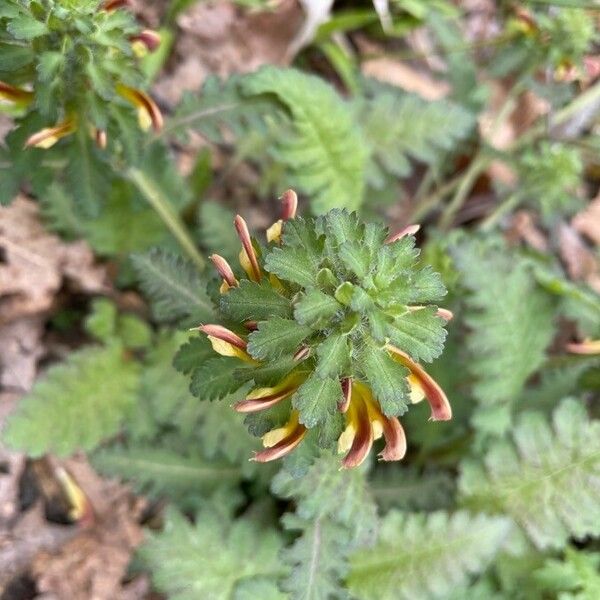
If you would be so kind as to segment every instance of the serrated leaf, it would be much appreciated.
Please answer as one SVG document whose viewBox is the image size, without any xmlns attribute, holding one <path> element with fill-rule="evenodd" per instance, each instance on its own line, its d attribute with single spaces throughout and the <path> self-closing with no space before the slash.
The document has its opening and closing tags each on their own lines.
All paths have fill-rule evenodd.
<svg viewBox="0 0 600 600">
<path fill-rule="evenodd" d="M 11 19 L 7 27 L 8 31 L 17 39 L 26 40 L 31 40 L 48 33 L 48 29 L 44 23 L 27 14 L 22 13 Z"/>
<path fill-rule="evenodd" d="M 133 407 L 139 379 L 137 365 L 130 360 L 124 360 L 122 347 L 119 343 L 100 348 L 88 348 L 71 354 L 66 362 L 52 367 L 47 372 L 35 385 L 31 392 L 21 400 L 17 410 L 10 418 L 4 436 L 6 443 L 35 457 L 51 452 L 60 456 L 66 456 L 78 450 L 91 450 L 103 440 L 117 433 L 124 419 Z"/>
<path fill-rule="evenodd" d="M 278 559 L 281 542 L 277 533 L 249 518 L 240 519 L 230 522 L 216 516 L 215 511 L 206 509 L 196 516 L 195 524 L 191 524 L 181 513 L 172 509 L 167 512 L 164 530 L 157 534 L 151 534 L 139 551 L 139 556 L 143 564 L 150 573 L 157 589 L 175 600 L 196 600 L 203 598 L 214 600 L 234 600 L 243 596 L 245 585 L 256 585 L 256 581 L 275 581 L 281 572 Z"/>
<path fill-rule="evenodd" d="M 265 260 L 265 269 L 269 272 L 279 277 L 284 280 L 298 285 L 304 287 L 311 287 L 315 285 L 316 281 L 317 267 L 312 260 L 308 250 L 301 248 L 285 247 L 287 248 L 274 248 L 267 256 Z"/>
<path fill-rule="evenodd" d="M 317 375 L 321 377 L 339 377 L 344 371 L 349 364 L 350 352 L 347 336 L 340 334 L 332 334 L 318 346 L 317 353 L 318 360 L 316 368 Z"/>
<path fill-rule="evenodd" d="M 239 359 L 226 357 L 214 358 L 207 361 L 193 371 L 190 386 L 190 390 L 192 394 L 202 400 L 207 400 L 211 401 L 221 399 L 234 392 L 241 387 L 242 383 L 238 381 L 233 377 L 234 371 L 239 364 Z"/>
<path fill-rule="evenodd" d="M 356 128 L 350 108 L 327 83 L 316 77 L 294 69 L 284 69 L 273 67 L 266 67 L 244 78 L 242 85 L 244 92 L 251 95 L 273 94 L 291 113 L 295 135 L 282 137 L 276 149 L 277 158 L 291 170 L 293 183 L 312 198 L 312 213 L 319 214 L 338 205 L 356 210 L 363 202 L 366 155 L 360 129 Z"/>
<path fill-rule="evenodd" d="M 315 288 L 307 291 L 295 305 L 294 310 L 294 317 L 298 323 L 305 325 L 314 325 L 322 321 L 330 320 L 342 307 L 335 298 Z"/>
<path fill-rule="evenodd" d="M 239 286 L 231 289 L 221 297 L 221 308 L 227 317 L 235 321 L 242 322 L 248 320 L 260 321 L 276 317 L 291 317 L 291 305 L 289 300 L 275 291 L 268 284 L 259 284 L 246 279 L 242 279 Z"/>
<path fill-rule="evenodd" d="M 350 242 L 342 245 L 339 249 L 339 257 L 348 270 L 360 279 L 362 279 L 368 274 L 370 266 L 370 248 L 363 243 L 355 242 Z"/>
<path fill-rule="evenodd" d="M 183 505 L 191 504 L 191 499 L 195 495 L 205 495 L 222 486 L 232 486 L 239 482 L 241 475 L 240 468 L 220 462 L 208 461 L 199 454 L 185 454 L 169 449 L 146 445 L 127 447 L 116 446 L 102 449 L 93 456 L 93 464 L 103 474 L 124 479 L 135 484 L 137 490 L 142 493 L 150 494 L 154 497 L 165 496 Z"/>
<path fill-rule="evenodd" d="M 563 401 L 554 412 L 551 427 L 542 413 L 528 412 L 523 414 L 512 432 L 513 442 L 495 441 L 482 461 L 465 461 L 461 468 L 460 489 L 463 502 L 469 506 L 498 511 L 511 516 L 525 531 L 538 548 L 561 548 L 569 537 L 582 538 L 600 533 L 600 506 L 597 500 L 597 474 L 600 467 L 600 421 L 589 419 L 581 403 L 571 399 Z"/>
<path fill-rule="evenodd" d="M 214 356 L 214 351 L 211 346 L 210 342 L 206 336 L 197 336 L 191 338 L 179 348 L 173 360 L 173 366 L 182 373 L 188 374 L 201 365 L 209 358 Z"/>
<path fill-rule="evenodd" d="M 458 246 L 453 252 L 462 275 L 463 281 L 472 294 L 466 299 L 468 311 L 466 321 L 471 330 L 466 342 L 470 353 L 468 370 L 476 380 L 473 393 L 481 403 L 491 404 L 507 402 L 519 394 L 527 380 L 541 365 L 545 358 L 545 350 L 554 335 L 553 313 L 550 299 L 536 287 L 527 261 L 509 249 L 501 239 L 488 237 L 484 239 L 473 239 Z"/>
<path fill-rule="evenodd" d="M 321 378 L 313 374 L 300 387 L 292 398 L 292 405 L 300 412 L 300 422 L 307 426 L 306 427 L 311 428 L 328 420 L 337 411 L 337 405 L 341 398 L 341 389 L 339 381 L 329 377 Z"/>
<path fill-rule="evenodd" d="M 132 261 L 143 290 L 149 297 L 152 303 L 153 312 L 156 318 L 161 321 L 187 319 L 196 323 L 206 322 L 214 317 L 214 310 L 196 268 L 189 262 L 180 257 L 161 250 L 156 249 L 146 254 L 140 254 L 132 256 Z"/>
<path fill-rule="evenodd" d="M 408 369 L 391 358 L 387 352 L 373 346 L 365 349 L 361 362 L 361 368 L 384 414 L 388 416 L 399 416 L 407 410 L 410 402 L 410 395 L 406 379 L 409 374 Z"/>
<path fill-rule="evenodd" d="M 387 324 L 387 333 L 391 343 L 407 353 L 415 360 L 429 362 L 438 357 L 442 352 L 447 333 L 444 327 L 444 320 L 436 315 L 436 308 L 431 306 L 422 309 L 408 312 Z"/>
<path fill-rule="evenodd" d="M 365 600 L 437 599 L 446 597 L 451 591 L 468 582 L 468 576 L 482 573 L 500 548 L 510 529 L 510 519 L 458 512 L 451 515 L 442 511 L 426 514 L 415 514 L 390 511 L 381 524 L 381 537 L 375 547 L 359 551 L 351 558 L 351 569 L 347 579 L 348 588 L 353 595 Z"/>
<path fill-rule="evenodd" d="M 262 360 L 267 359 L 276 359 L 283 355 L 292 355 L 300 348 L 301 342 L 312 332 L 311 328 L 300 324 L 293 320 L 276 317 L 266 321 L 259 322 L 257 331 L 251 332 L 248 338 L 248 352 L 254 358 Z"/>
</svg>

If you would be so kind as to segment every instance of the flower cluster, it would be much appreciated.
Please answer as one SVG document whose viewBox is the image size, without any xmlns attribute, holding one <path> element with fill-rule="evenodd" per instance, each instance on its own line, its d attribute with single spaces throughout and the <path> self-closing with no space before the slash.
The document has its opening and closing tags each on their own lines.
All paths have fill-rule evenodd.
<svg viewBox="0 0 600 600">
<path fill-rule="evenodd" d="M 444 392 L 419 363 L 437 357 L 443 349 L 446 322 L 453 314 L 428 303 L 441 298 L 446 292 L 438 274 L 418 262 L 413 226 L 390 236 L 382 225 L 360 223 L 355 214 L 337 209 L 322 217 L 308 219 L 296 218 L 297 198 L 291 189 L 283 195 L 282 217 L 268 229 L 266 246 L 251 237 L 245 220 L 237 215 L 234 225 L 241 242 L 238 273 L 220 254 L 210 256 L 219 277 L 221 323 L 203 324 L 197 329 L 207 337 L 219 358 L 208 358 L 195 375 L 195 392 L 203 399 L 223 398 L 246 384 L 244 397 L 233 406 L 236 411 L 246 414 L 250 431 L 261 436 L 264 447 L 253 459 L 262 463 L 287 455 L 311 434 L 321 447 L 337 446 L 346 468 L 358 466 L 365 460 L 375 440 L 383 436 L 386 444 L 378 456 L 385 461 L 401 460 L 406 452 L 406 439 L 399 417 L 411 404 L 426 398 L 432 408 L 431 420 L 450 420 L 452 412 Z"/>
<path fill-rule="evenodd" d="M 161 40 L 155 31 L 141 29 L 129 12 L 121 9 L 127 6 L 127 0 L 43 0 L 36 2 L 21 0 L 6 0 L 7 6 L 0 10 L 0 31 L 2 35 L 4 58 L 11 81 L 0 81 L 0 100 L 9 105 L 15 114 L 29 117 L 47 125 L 31 133 L 24 144 L 29 147 L 50 148 L 59 140 L 80 129 L 88 132 L 101 148 L 106 147 L 108 126 L 119 122 L 119 105 L 132 105 L 137 111 L 140 128 L 159 130 L 162 126 L 162 113 L 150 96 L 139 88 L 143 82 L 137 59 L 145 53 L 156 50 Z"/>
</svg>

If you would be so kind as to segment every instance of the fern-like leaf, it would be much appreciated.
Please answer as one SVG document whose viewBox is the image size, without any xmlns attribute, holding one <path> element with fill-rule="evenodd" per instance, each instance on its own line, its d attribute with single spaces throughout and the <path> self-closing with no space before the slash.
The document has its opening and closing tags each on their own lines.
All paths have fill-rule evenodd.
<svg viewBox="0 0 600 600">
<path fill-rule="evenodd" d="M 467 583 L 469 576 L 481 573 L 487 566 L 501 547 L 510 529 L 510 519 L 458 512 L 452 515 L 444 512 L 437 512 L 426 514 L 414 514 L 392 511 L 382 520 L 380 540 L 375 547 L 357 552 L 351 559 L 351 568 L 347 581 L 350 592 L 362 600 L 388 600 L 444 598 L 453 590 Z"/>
<path fill-rule="evenodd" d="M 213 317 L 213 306 L 197 271 L 192 264 L 177 256 L 157 249 L 143 255 L 134 255 L 132 259 L 142 288 L 151 301 L 154 315 L 160 321 L 184 320 L 197 323 L 209 320 Z"/>
<path fill-rule="evenodd" d="M 410 158 L 429 164 L 438 164 L 441 159 L 472 131 L 475 122 L 472 114 L 459 105 L 447 100 L 428 102 L 415 95 L 404 94 L 389 86 L 373 83 L 368 86 L 368 96 L 357 101 L 357 114 L 370 146 L 370 157 L 368 177 L 369 184 L 375 188 L 381 188 L 385 181 L 385 175 L 389 174 L 402 178 L 410 175 L 412 168 Z"/>
<path fill-rule="evenodd" d="M 476 397 L 483 404 L 505 403 L 517 396 L 530 376 L 539 368 L 545 359 L 545 351 L 554 334 L 552 303 L 546 294 L 536 286 L 528 263 L 506 247 L 505 243 L 496 238 L 488 239 L 473 239 L 458 246 L 454 251 L 457 264 L 461 270 L 463 283 L 471 292 L 466 301 L 468 312 L 465 323 L 472 329 L 466 340 L 470 356 L 468 367 L 476 382 L 473 389 Z"/>
<path fill-rule="evenodd" d="M 115 446 L 110 448 L 101 449 L 93 458 L 93 464 L 102 473 L 111 476 L 117 476 L 130 482 L 134 482 L 138 491 L 155 496 L 166 496 L 185 508 L 193 504 L 193 496 L 204 495 L 222 486 L 230 487 L 238 483 L 241 477 L 240 469 L 222 462 L 210 462 L 198 454 L 184 454 L 170 449 L 153 446 L 134 445 L 130 447 Z"/>
<path fill-rule="evenodd" d="M 227 600 L 252 597 L 250 592 L 256 589 L 257 581 L 261 586 L 263 595 L 268 588 L 270 596 L 276 591 L 276 578 L 283 573 L 278 563 L 278 554 L 281 544 L 279 537 L 275 531 L 262 527 L 250 518 L 229 522 L 214 511 L 206 509 L 197 515 L 195 524 L 191 524 L 181 513 L 171 509 L 166 516 L 165 528 L 161 533 L 152 535 L 139 551 L 139 557 L 152 575 L 155 586 L 172 600 L 196 600 L 203 598 L 214 600 Z"/>
<path fill-rule="evenodd" d="M 276 158 L 285 164 L 292 174 L 291 183 L 312 198 L 312 209 L 317 215 L 335 207 L 345 207 L 352 210 L 358 208 L 363 201 L 367 153 L 361 131 L 355 126 L 351 109 L 326 82 L 314 76 L 303 73 L 297 70 L 266 67 L 247 77 L 243 83 L 243 91 L 250 96 L 273 95 L 290 112 L 296 134 L 280 140 L 276 150 Z"/>
<path fill-rule="evenodd" d="M 509 515 L 523 528 L 538 548 L 561 548 L 570 536 L 578 538 L 600 534 L 600 505 L 598 493 L 598 479 L 600 471 L 600 421 L 589 419 L 583 406 L 574 399 L 564 401 L 554 412 L 551 426 L 543 414 L 536 412 L 524 413 L 513 431 L 512 442 L 498 441 L 490 449 L 483 461 L 467 461 L 463 463 L 459 487 L 464 503 L 468 506 Z"/>
<path fill-rule="evenodd" d="M 5 443 L 35 457 L 51 452 L 61 456 L 66 456 L 78 450 L 91 450 L 104 439 L 115 434 L 134 405 L 139 378 L 136 364 L 123 356 L 123 347 L 119 344 L 114 343 L 102 348 L 88 348 L 71 354 L 65 363 L 51 367 L 43 378 L 38 381 L 29 395 L 22 399 L 16 412 L 9 420 L 5 435 Z"/>
</svg>

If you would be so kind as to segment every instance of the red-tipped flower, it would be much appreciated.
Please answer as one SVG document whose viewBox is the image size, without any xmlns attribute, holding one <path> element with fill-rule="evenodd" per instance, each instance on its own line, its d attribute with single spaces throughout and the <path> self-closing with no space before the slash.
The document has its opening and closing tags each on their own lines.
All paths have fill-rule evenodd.
<svg viewBox="0 0 600 600">
<path fill-rule="evenodd" d="M 389 244 L 395 242 L 404 237 L 410 235 L 415 235 L 420 229 L 420 224 L 413 224 L 409 225 L 397 232 L 388 236 L 384 242 L 385 244 Z"/>
<path fill-rule="evenodd" d="M 408 368 L 413 378 L 408 381 L 413 385 L 418 385 L 422 391 L 430 406 L 432 411 L 431 420 L 436 421 L 446 421 L 452 419 L 452 410 L 449 402 L 444 392 L 437 382 L 418 364 L 412 360 L 408 354 L 393 346 L 387 344 L 387 348 L 390 352 L 393 358 Z"/>
<path fill-rule="evenodd" d="M 256 282 L 260 282 L 261 276 L 261 271 L 256 253 L 254 249 L 248 228 L 244 219 L 239 215 L 237 215 L 234 220 L 235 228 L 242 244 L 242 251 L 240 254 L 240 261 L 242 266 L 252 280 Z"/>
<path fill-rule="evenodd" d="M 152 52 L 156 50 L 159 46 L 161 41 L 160 34 L 156 31 L 147 29 L 133 35 L 129 38 L 132 43 L 138 43 L 144 46 L 147 51 Z"/>
<path fill-rule="evenodd" d="M 139 125 L 143 130 L 147 130 L 151 127 L 157 132 L 161 130 L 163 125 L 163 119 L 161 111 L 149 95 L 142 91 L 122 84 L 117 84 L 115 89 L 118 94 L 137 108 Z"/>
</svg>

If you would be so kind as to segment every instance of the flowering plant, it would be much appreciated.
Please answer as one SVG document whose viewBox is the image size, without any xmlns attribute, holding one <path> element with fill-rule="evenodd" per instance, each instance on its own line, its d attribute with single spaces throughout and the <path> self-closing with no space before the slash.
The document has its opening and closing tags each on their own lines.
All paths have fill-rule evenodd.
<svg viewBox="0 0 600 600">
<path fill-rule="evenodd" d="M 426 398 L 431 407 L 431 420 L 449 420 L 453 414 L 444 392 L 418 361 L 431 361 L 441 353 L 446 333 L 444 326 L 451 313 L 432 304 L 447 294 L 439 274 L 420 264 L 413 234 L 419 229 L 413 225 L 391 236 L 382 225 L 361 223 L 355 214 L 335 209 L 321 218 L 296 218 L 297 196 L 291 189 L 283 195 L 282 217 L 267 230 L 266 246 L 251 237 L 245 220 L 238 214 L 234 225 L 241 242 L 238 274 L 224 258 L 216 253 L 210 257 L 222 281 L 219 286 L 221 323 L 202 324 L 198 329 L 207 336 L 219 358 L 209 358 L 196 370 L 194 392 L 202 398 L 219 399 L 252 382 L 243 400 L 236 403 L 233 409 L 246 415 L 251 432 L 261 436 L 265 449 L 255 455 L 254 460 L 265 463 L 288 454 L 311 434 L 321 447 L 337 446 L 344 467 L 356 467 L 364 461 L 376 439 L 384 435 L 385 446 L 378 456 L 385 461 L 401 460 L 406 452 L 406 437 L 399 418 L 411 404 Z"/>
</svg>

